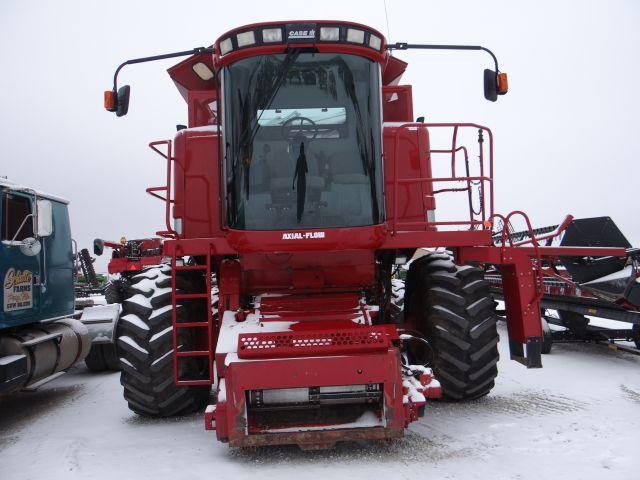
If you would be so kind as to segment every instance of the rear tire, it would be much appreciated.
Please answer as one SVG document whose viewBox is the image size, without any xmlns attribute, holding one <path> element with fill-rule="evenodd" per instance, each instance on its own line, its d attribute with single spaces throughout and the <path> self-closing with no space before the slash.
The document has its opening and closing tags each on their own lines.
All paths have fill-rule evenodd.
<svg viewBox="0 0 640 480">
<path fill-rule="evenodd" d="M 207 386 L 179 386 L 174 383 L 172 307 L 171 284 L 171 268 L 166 265 L 149 268 L 132 277 L 130 286 L 122 306 L 122 315 L 117 327 L 117 343 L 121 372 L 121 383 L 124 389 L 124 396 L 131 410 L 143 416 L 162 417 L 184 414 L 202 409 L 207 402 L 211 388 Z M 194 276 L 188 279 L 181 277 L 178 287 L 183 291 L 194 292 L 204 284 L 204 279 Z M 199 373 L 199 369 L 206 368 L 206 362 L 202 363 L 181 361 L 180 378 Z M 178 317 L 189 314 L 187 305 L 178 305 Z"/>
<path fill-rule="evenodd" d="M 418 327 L 430 343 L 434 358 L 432 366 L 436 377 L 442 385 L 443 400 L 450 401 L 471 400 L 488 394 L 494 385 L 499 357 L 497 346 L 499 339 L 496 326 L 495 302 L 490 293 L 489 285 L 480 269 L 469 265 L 461 266 L 455 264 L 449 254 L 438 252 L 428 254 L 412 262 L 407 280 L 408 282 L 405 301 L 410 307 L 409 315 L 417 319 Z"/>
<path fill-rule="evenodd" d="M 402 279 L 392 278 L 392 285 L 390 311 L 390 315 L 392 323 L 402 323 L 403 319 L 404 302 L 405 292 L 405 283 Z"/>
</svg>

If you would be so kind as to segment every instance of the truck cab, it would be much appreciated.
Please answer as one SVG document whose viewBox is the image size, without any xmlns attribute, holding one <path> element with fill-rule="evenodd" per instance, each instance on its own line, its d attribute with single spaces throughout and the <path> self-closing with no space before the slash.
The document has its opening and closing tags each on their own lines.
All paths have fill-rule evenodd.
<svg viewBox="0 0 640 480">
<path fill-rule="evenodd" d="M 72 244 L 67 200 L 49 195 L 0 178 L 0 220 L 1 224 L 0 263 L 0 277 L 2 281 L 0 320 L 0 329 L 8 328 L 70 315 L 74 313 L 73 268 Z"/>
<path fill-rule="evenodd" d="M 24 388 L 32 389 L 61 375 L 67 368 L 86 357 L 91 347 L 91 336 L 86 326 L 80 321 L 73 319 L 75 309 L 73 252 L 67 200 L 0 178 L 0 279 L 2 283 L 0 290 L 0 395 Z"/>
</svg>

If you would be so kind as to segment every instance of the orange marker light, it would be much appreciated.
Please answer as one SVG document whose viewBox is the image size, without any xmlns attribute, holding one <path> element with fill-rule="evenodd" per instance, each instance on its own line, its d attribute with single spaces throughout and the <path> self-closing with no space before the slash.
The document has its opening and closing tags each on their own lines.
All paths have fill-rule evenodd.
<svg viewBox="0 0 640 480">
<path fill-rule="evenodd" d="M 508 91 L 508 80 L 507 73 L 499 73 L 498 76 L 498 84 L 497 86 L 498 94 L 503 95 L 507 93 Z"/>
<path fill-rule="evenodd" d="M 108 90 L 104 92 L 104 108 L 108 111 L 112 112 L 116 110 L 116 94 L 113 90 Z"/>
</svg>

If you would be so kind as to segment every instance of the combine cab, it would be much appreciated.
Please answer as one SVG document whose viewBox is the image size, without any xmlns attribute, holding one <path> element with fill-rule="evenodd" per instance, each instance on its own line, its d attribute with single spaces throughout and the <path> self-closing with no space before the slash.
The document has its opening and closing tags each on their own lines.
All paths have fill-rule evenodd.
<svg viewBox="0 0 640 480">
<path fill-rule="evenodd" d="M 496 265 L 504 281 L 511 358 L 531 367 L 541 367 L 540 268 L 547 255 L 625 256 L 623 248 L 564 248 L 556 250 L 537 245 L 493 244 L 491 231 L 497 217 L 507 221 L 519 211 L 503 217 L 494 212 L 493 135 L 489 128 L 473 123 L 427 123 L 413 118 L 412 87 L 400 81 L 407 64 L 389 51 L 410 49 L 479 51 L 490 54 L 492 67 L 484 71 L 484 97 L 493 102 L 508 91 L 506 74 L 499 72 L 497 59 L 486 47 L 387 43 L 377 30 L 345 21 L 255 23 L 223 34 L 212 47 L 130 60 L 117 68 L 113 88 L 105 93 L 105 107 L 120 116 L 128 112 L 130 87 L 117 87 L 117 77 L 124 65 L 188 55 L 168 72 L 188 106 L 188 126 L 180 126 L 175 138 L 149 144 L 163 159 L 167 183 L 146 190 L 165 203 L 163 255 L 167 262 L 132 274 L 116 332 L 124 392 L 130 408 L 141 415 L 168 416 L 205 408 L 205 426 L 233 447 L 295 443 L 304 448 L 324 448 L 342 440 L 398 438 L 423 413 L 428 398 L 465 402 L 490 393 L 497 375 L 498 341 L 494 303 L 482 265 Z M 450 253 L 433 252 L 410 264 L 403 311 L 393 307 L 392 273 L 420 248 L 447 247 Z M 447 219 L 436 214 L 436 205 L 459 205 L 459 215 Z M 215 402 L 207 406 L 212 385 L 215 389 Z"/>
</svg>

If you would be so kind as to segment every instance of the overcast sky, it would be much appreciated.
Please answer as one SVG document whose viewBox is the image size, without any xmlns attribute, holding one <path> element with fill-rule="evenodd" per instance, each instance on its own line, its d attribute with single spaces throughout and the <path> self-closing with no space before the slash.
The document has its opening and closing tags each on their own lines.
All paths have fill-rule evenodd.
<svg viewBox="0 0 640 480">
<path fill-rule="evenodd" d="M 482 97 L 482 69 L 491 66 L 489 57 L 478 52 L 444 53 L 404 52 L 396 55 L 411 62 L 402 82 L 414 85 L 414 112 L 430 121 L 472 121 L 492 127 L 495 138 L 496 211 L 526 210 L 537 227 L 560 222 L 567 212 L 577 217 L 611 215 L 634 245 L 640 245 L 640 220 L 638 215 L 640 74 L 640 2 L 636 1 L 411 1 L 387 1 L 390 37 L 393 42 L 480 44 L 496 52 L 502 70 L 509 73 L 510 93 L 491 104 Z M 383 1 L 179 1 L 50 1 L 0 0 L 0 92 L 0 175 L 70 199 L 73 234 L 81 246 L 90 246 L 92 238 L 150 237 L 163 224 L 163 204 L 144 193 L 147 186 L 164 184 L 164 162 L 146 147 L 149 141 L 173 137 L 176 124 L 186 123 L 186 105 L 165 71 L 176 59 L 125 68 L 119 80 L 133 86 L 129 115 L 119 119 L 103 110 L 102 95 L 111 85 L 114 68 L 125 59 L 210 45 L 227 29 L 255 22 L 288 19 L 335 19 L 361 22 L 387 33 Z"/>
</svg>

